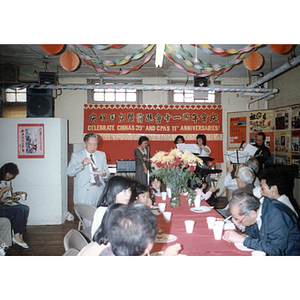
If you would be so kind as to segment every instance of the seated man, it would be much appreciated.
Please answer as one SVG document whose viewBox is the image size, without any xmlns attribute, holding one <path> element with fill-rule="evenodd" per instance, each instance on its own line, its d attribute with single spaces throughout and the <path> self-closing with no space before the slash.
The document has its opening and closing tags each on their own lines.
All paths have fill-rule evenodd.
<svg viewBox="0 0 300 300">
<path fill-rule="evenodd" d="M 228 210 L 229 206 L 231 200 L 233 196 L 239 193 L 244 192 L 251 194 L 253 194 L 254 185 L 253 184 L 255 177 L 254 171 L 251 168 L 247 167 L 244 167 L 240 168 L 237 174 L 236 180 L 237 182 L 237 189 L 233 191 L 231 199 L 229 201 L 228 205 L 223 209 L 217 209 L 217 210 L 222 216 L 226 217 L 230 215 L 229 208 Z"/>
<path fill-rule="evenodd" d="M 243 243 L 243 245 L 251 249 L 263 251 L 268 255 L 284 255 L 289 256 L 296 255 L 300 255 L 300 233 L 297 219 L 290 209 L 285 205 L 274 199 L 264 198 L 262 204 L 255 196 L 245 193 L 240 193 L 233 196 L 229 204 L 229 209 L 232 216 L 232 221 L 235 225 L 238 232 L 231 230 L 226 231 L 224 235 L 224 239 L 233 243 Z"/>
<path fill-rule="evenodd" d="M 117 209 L 113 210 L 108 221 L 108 228 L 107 237 L 112 247 L 107 248 L 100 253 L 100 256 L 114 255 L 119 256 L 138 256 L 149 255 L 155 241 L 157 232 L 157 217 L 153 215 L 153 214 L 149 208 L 142 204 L 135 204 L 133 205 L 121 206 Z M 169 247 L 164 251 L 164 255 L 177 255 L 181 248 L 180 244 L 176 244 Z"/>
<path fill-rule="evenodd" d="M 227 161 L 227 173 L 224 179 L 224 187 L 225 187 L 230 190 L 235 190 L 239 187 L 237 185 L 237 181 L 236 177 L 232 179 L 233 164 L 229 161 Z M 259 187 L 260 186 L 260 182 L 257 176 L 257 174 L 259 170 L 259 162 L 258 160 L 254 158 L 250 158 L 244 163 L 246 164 L 241 163 L 239 166 L 239 170 L 242 167 L 246 166 L 252 169 L 254 172 L 256 176 L 254 181 L 254 185 L 255 187 Z"/>
</svg>

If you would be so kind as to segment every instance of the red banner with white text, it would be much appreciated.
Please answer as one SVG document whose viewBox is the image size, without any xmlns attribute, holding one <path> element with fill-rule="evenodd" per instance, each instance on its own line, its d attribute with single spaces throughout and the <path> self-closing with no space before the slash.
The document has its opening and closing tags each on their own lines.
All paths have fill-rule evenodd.
<svg viewBox="0 0 300 300">
<path fill-rule="evenodd" d="M 108 164 L 114 164 L 116 160 L 125 160 L 134 159 L 134 150 L 138 145 L 138 140 L 140 136 L 148 136 L 150 144 L 150 155 L 152 156 L 159 150 L 168 151 L 175 146 L 174 141 L 177 135 L 183 135 L 186 143 L 195 143 L 197 134 L 205 134 L 207 139 L 207 144 L 212 150 L 210 157 L 215 159 L 212 163 L 223 162 L 222 129 L 222 105 L 163 105 L 153 104 L 149 105 L 123 104 L 101 104 L 97 105 L 89 104 L 84 104 L 84 134 L 91 132 L 98 134 L 100 139 L 99 146 L 99 150 L 104 151 L 107 156 Z"/>
</svg>

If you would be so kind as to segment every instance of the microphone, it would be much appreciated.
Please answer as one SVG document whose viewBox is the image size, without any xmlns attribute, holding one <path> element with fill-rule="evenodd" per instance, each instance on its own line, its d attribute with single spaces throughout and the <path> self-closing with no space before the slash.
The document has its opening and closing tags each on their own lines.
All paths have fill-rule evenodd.
<svg viewBox="0 0 300 300">
<path fill-rule="evenodd" d="M 243 139 L 240 145 L 239 149 L 242 149 L 242 147 L 245 142 Z"/>
</svg>

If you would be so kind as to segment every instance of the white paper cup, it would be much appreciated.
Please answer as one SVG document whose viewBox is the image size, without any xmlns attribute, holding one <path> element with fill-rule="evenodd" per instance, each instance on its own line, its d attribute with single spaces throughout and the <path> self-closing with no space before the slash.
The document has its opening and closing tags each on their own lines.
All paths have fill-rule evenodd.
<svg viewBox="0 0 300 300">
<path fill-rule="evenodd" d="M 208 226 L 209 229 L 213 229 L 215 222 L 216 218 L 214 217 L 208 217 L 206 218 Z"/>
<path fill-rule="evenodd" d="M 26 194 L 21 194 L 21 200 L 25 201 L 26 199 Z"/>
<path fill-rule="evenodd" d="M 196 208 L 199 208 L 201 203 L 201 196 L 199 195 L 197 195 L 194 201 L 194 204 Z"/>
<path fill-rule="evenodd" d="M 160 212 L 162 212 L 162 214 L 165 210 L 166 204 L 164 203 L 160 203 L 158 204 Z"/>
<path fill-rule="evenodd" d="M 253 256 L 266 256 L 266 253 L 262 251 L 260 251 L 256 250 L 258 251 L 254 251 L 250 254 Z"/>
<path fill-rule="evenodd" d="M 217 240 L 221 240 L 223 230 L 224 222 L 222 221 L 215 221 L 215 224 L 213 228 L 214 238 Z"/>
<path fill-rule="evenodd" d="M 169 223 L 170 222 L 172 213 L 170 212 L 163 212 L 163 216 L 164 216 L 165 223 Z"/>
<path fill-rule="evenodd" d="M 171 188 L 167 188 L 166 191 L 169 198 L 171 198 Z"/>
<path fill-rule="evenodd" d="M 162 200 L 166 200 L 167 196 L 167 192 L 161 192 Z"/>
<path fill-rule="evenodd" d="M 185 222 L 184 220 L 186 231 L 186 233 L 191 234 L 189 233 L 193 233 L 193 229 L 194 227 L 195 221 L 191 220 L 186 220 Z"/>
</svg>

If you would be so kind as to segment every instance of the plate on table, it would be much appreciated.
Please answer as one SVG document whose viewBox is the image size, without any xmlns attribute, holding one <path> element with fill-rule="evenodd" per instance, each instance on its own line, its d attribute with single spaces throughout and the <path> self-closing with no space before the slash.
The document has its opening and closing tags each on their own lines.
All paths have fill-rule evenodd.
<svg viewBox="0 0 300 300">
<path fill-rule="evenodd" d="M 235 229 L 235 225 L 230 221 L 231 222 L 225 222 L 224 226 L 224 230 L 226 230 Z"/>
<path fill-rule="evenodd" d="M 163 234 L 157 234 L 155 242 L 158 243 L 169 243 L 177 240 L 177 237 L 175 235 L 169 234 L 165 234 L 161 233 Z"/>
<path fill-rule="evenodd" d="M 96 175 L 102 175 L 106 173 L 105 171 L 93 171 L 92 173 Z"/>
<path fill-rule="evenodd" d="M 11 205 L 11 206 L 20 204 L 18 203 L 19 202 L 10 201 L 6 202 L 7 205 Z"/>
<path fill-rule="evenodd" d="M 240 250 L 245 251 L 255 251 L 253 249 L 247 248 L 247 247 L 242 244 L 244 243 L 234 243 L 234 244 L 236 247 L 237 248 Z"/>
<path fill-rule="evenodd" d="M 157 206 L 151 206 L 150 209 L 153 210 L 158 210 L 160 208 Z"/>
<path fill-rule="evenodd" d="M 189 209 L 192 211 L 198 213 L 206 212 L 210 211 L 213 207 L 201 206 L 199 207 L 196 208 L 196 207 Z"/>
</svg>

